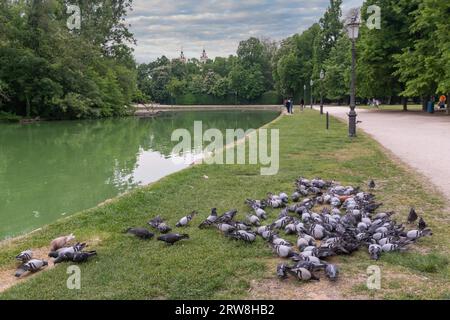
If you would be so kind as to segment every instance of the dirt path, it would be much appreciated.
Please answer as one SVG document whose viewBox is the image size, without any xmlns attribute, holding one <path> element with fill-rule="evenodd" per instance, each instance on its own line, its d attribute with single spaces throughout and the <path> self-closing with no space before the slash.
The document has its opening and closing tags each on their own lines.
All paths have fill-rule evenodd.
<svg viewBox="0 0 450 320">
<path fill-rule="evenodd" d="M 363 122 L 357 126 L 370 135 L 404 162 L 428 178 L 430 182 L 436 186 L 450 200 L 450 116 L 439 114 L 432 115 L 420 112 L 403 112 L 358 110 L 358 120 Z M 347 120 L 347 116 L 348 108 L 338 107 L 325 107 L 325 111 L 336 117 Z"/>
<path fill-rule="evenodd" d="M 26 281 L 39 273 L 39 272 L 35 273 L 25 273 L 21 278 L 16 278 L 15 275 L 16 268 L 6 269 L 0 270 L 0 293 L 1 293 L 13 286 L 21 282 Z M 48 254 L 48 246 L 43 248 L 33 250 L 33 254 L 34 258 L 44 260 L 49 262 L 48 266 L 44 268 L 40 272 L 43 272 L 51 269 L 55 267 L 54 263 L 49 261 Z M 19 264 L 16 265 L 19 266 Z"/>
</svg>

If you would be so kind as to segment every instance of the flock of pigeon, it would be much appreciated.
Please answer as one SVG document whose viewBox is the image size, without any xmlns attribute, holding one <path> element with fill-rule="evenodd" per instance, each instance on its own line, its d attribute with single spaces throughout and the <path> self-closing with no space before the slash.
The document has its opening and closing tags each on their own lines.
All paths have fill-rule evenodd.
<svg viewBox="0 0 450 320">
<path fill-rule="evenodd" d="M 278 265 L 276 271 L 279 278 L 285 279 L 290 275 L 301 281 L 318 280 L 317 272 L 323 271 L 328 279 L 335 282 L 339 275 L 339 267 L 326 261 L 331 257 L 339 255 L 349 255 L 362 248 L 366 248 L 371 258 L 377 261 L 385 252 L 403 251 L 423 237 L 433 235 L 423 218 L 418 216 L 414 208 L 410 209 L 407 224 L 412 225 L 419 220 L 417 228 L 412 228 L 408 231 L 405 224 L 400 224 L 391 219 L 395 212 L 389 211 L 377 212 L 383 204 L 377 202 L 373 194 L 351 186 L 343 186 L 336 182 L 319 179 L 310 180 L 301 177 L 295 181 L 295 192 L 289 197 L 285 192 L 278 195 L 269 193 L 266 199 L 260 200 L 246 199 L 250 212 L 244 221 L 235 221 L 238 210 L 231 210 L 219 216 L 217 209 L 213 208 L 210 215 L 199 225 L 200 229 L 215 227 L 227 238 L 252 244 L 259 237 L 263 238 L 278 257 L 291 260 L 291 263 L 284 262 Z M 75 238 L 71 235 L 53 240 L 49 256 L 55 258 L 54 264 L 68 261 L 81 263 L 96 255 L 95 251 L 84 252 L 86 243 L 78 243 L 73 246 L 65 246 Z M 160 215 L 148 221 L 148 225 L 162 234 L 156 239 L 171 246 L 184 239 L 189 239 L 189 234 L 169 233 L 173 230 Z M 48 265 L 46 261 L 32 259 L 32 253 L 29 249 L 15 257 L 22 263 L 16 273 L 17 278 L 27 271 L 35 272 Z M 144 240 L 153 239 L 156 234 L 145 228 L 136 227 L 125 230 L 126 233 Z M 188 226 L 197 214 L 196 211 L 180 219 L 175 227 L 180 228 Z M 275 220 L 268 224 L 268 208 L 281 210 Z M 295 244 L 283 239 L 281 234 L 298 236 Z M 369 183 L 370 190 L 376 188 L 375 181 Z"/>
<path fill-rule="evenodd" d="M 68 245 L 75 237 L 72 233 L 71 235 L 60 237 L 52 241 L 50 245 L 50 253 L 47 255 L 55 260 L 52 262 L 56 265 L 57 263 L 67 262 L 82 263 L 88 261 L 89 258 L 97 255 L 96 251 L 82 251 L 87 247 L 87 243 L 78 243 L 72 246 Z M 34 273 L 39 271 L 48 265 L 48 261 L 33 258 L 33 250 L 26 250 L 17 255 L 16 260 L 20 261 L 20 265 L 16 271 L 15 276 L 19 278 L 24 274 L 28 272 Z"/>
<path fill-rule="evenodd" d="M 343 186 L 335 182 L 318 179 L 311 180 L 300 178 L 295 183 L 296 189 L 290 198 L 285 192 L 278 195 L 269 193 L 267 198 L 262 200 L 247 199 L 246 203 L 251 211 L 247 216 L 245 221 L 235 221 L 238 210 L 231 210 L 219 216 L 216 207 L 212 209 L 211 214 L 199 225 L 200 229 L 214 227 L 221 231 L 227 238 L 248 243 L 254 243 L 259 236 L 266 241 L 276 255 L 282 258 L 292 260 L 292 264 L 282 263 L 277 266 L 277 274 L 282 280 L 291 275 L 301 281 L 319 280 L 315 272 L 323 271 L 332 282 L 338 279 L 339 268 L 325 260 L 338 255 L 349 255 L 363 247 L 367 248 L 371 258 L 377 261 L 384 252 L 405 251 L 407 247 L 423 237 L 433 235 L 421 217 L 417 229 L 406 231 L 406 226 L 391 219 L 395 212 L 390 211 L 375 213 L 384 204 L 376 202 L 374 195 L 351 186 Z M 189 239 L 189 235 L 168 233 L 172 230 L 162 218 L 159 216 L 147 222 L 151 227 L 163 234 L 157 239 L 171 245 L 183 239 Z M 130 228 L 126 232 L 143 239 L 152 239 L 155 234 L 144 228 Z M 194 211 L 176 224 L 177 228 L 188 226 L 197 213 Z M 277 209 L 281 210 L 276 220 L 269 223 L 263 223 L 268 220 L 267 208 Z M 409 214 L 407 223 L 412 226 L 419 218 L 413 207 Z M 293 244 L 281 237 L 282 232 L 287 235 L 297 235 L 297 242 Z M 369 184 L 370 189 L 376 188 L 376 183 L 372 180 Z M 321 210 L 314 213 L 314 209 Z"/>
</svg>

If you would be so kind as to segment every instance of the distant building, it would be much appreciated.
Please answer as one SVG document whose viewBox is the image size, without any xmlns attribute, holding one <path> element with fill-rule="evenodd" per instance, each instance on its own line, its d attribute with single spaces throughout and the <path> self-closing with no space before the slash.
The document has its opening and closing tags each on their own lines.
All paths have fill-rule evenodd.
<svg viewBox="0 0 450 320">
<path fill-rule="evenodd" d="M 208 57 L 205 49 L 203 49 L 203 52 L 200 58 L 200 62 L 202 63 L 206 63 L 209 59 Z"/>
<path fill-rule="evenodd" d="M 180 58 L 179 59 L 182 63 L 186 63 L 187 61 L 187 60 L 184 54 L 183 50 L 181 50 Z"/>
</svg>

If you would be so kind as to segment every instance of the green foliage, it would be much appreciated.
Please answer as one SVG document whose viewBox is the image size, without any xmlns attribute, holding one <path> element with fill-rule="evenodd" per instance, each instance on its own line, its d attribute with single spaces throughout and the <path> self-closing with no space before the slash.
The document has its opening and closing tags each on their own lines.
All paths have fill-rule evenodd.
<svg viewBox="0 0 450 320">
<path fill-rule="evenodd" d="M 0 123 L 1 121 L 10 122 L 19 122 L 21 119 L 21 117 L 14 114 L 13 114 L 3 111 L 0 110 Z"/>
<path fill-rule="evenodd" d="M 449 13 L 450 11 L 450 3 L 447 1 L 429 0 L 419 1 L 418 7 L 410 15 L 415 19 L 410 28 L 411 36 L 416 35 L 413 44 L 402 51 L 402 53 L 395 56 L 398 62 L 396 73 L 405 84 L 405 89 L 402 94 L 406 96 L 421 96 L 430 95 L 436 93 L 446 93 L 450 91 L 449 69 L 450 63 L 450 56 L 448 48 L 450 37 L 448 31 L 450 27 Z"/>
<path fill-rule="evenodd" d="M 102 2 L 98 0 L 86 2 L 54 0 L 43 1 L 39 0 L 29 1 L 2 2 L 0 13 L 1 30 L 0 37 L 0 100 L 2 108 L 16 114 L 28 117 L 39 116 L 60 119 L 121 115 L 126 111 L 137 91 L 137 77 L 132 52 L 125 44 L 135 41 L 122 20 L 131 4 L 131 0 L 112 1 L 109 5 L 95 11 L 93 6 Z M 66 3 L 80 4 L 83 16 L 81 29 L 70 31 L 65 24 L 69 16 L 66 12 Z"/>
<path fill-rule="evenodd" d="M 332 48 L 329 58 L 325 61 L 323 66 L 325 71 L 326 71 L 323 85 L 323 89 L 328 99 L 340 101 L 348 96 L 350 91 L 351 65 L 351 42 L 348 37 L 341 37 L 336 44 L 336 46 Z"/>
<path fill-rule="evenodd" d="M 320 26 L 315 24 L 300 35 L 297 34 L 283 41 L 279 50 L 274 58 L 274 64 L 275 66 L 273 75 L 275 80 L 277 90 L 283 95 L 287 95 L 298 96 L 306 93 L 302 90 L 305 84 L 310 89 L 310 80 L 313 76 L 315 51 L 314 46 L 320 34 Z M 309 96 L 310 91 L 308 91 Z"/>
</svg>

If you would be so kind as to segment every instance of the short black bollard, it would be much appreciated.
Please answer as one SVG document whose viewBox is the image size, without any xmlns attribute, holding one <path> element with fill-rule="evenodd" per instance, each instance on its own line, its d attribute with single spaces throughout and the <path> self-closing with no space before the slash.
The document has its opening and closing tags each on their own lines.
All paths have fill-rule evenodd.
<svg viewBox="0 0 450 320">
<path fill-rule="evenodd" d="M 326 129 L 329 130 L 329 112 L 326 112 Z"/>
</svg>

